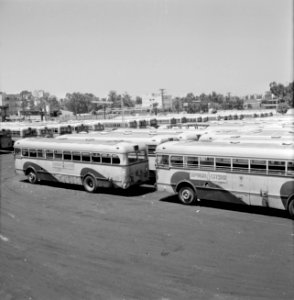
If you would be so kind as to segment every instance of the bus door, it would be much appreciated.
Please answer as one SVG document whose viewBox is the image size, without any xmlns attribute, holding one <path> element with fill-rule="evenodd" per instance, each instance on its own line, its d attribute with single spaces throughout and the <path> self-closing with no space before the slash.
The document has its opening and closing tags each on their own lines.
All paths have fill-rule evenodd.
<svg viewBox="0 0 294 300">
<path fill-rule="evenodd" d="M 265 206 L 265 207 L 269 206 L 268 184 L 268 176 L 266 176 L 266 160 L 261 160 L 257 159 L 255 160 L 251 160 L 250 163 L 250 181 L 248 186 L 250 189 L 250 204 L 256 206 Z"/>
<path fill-rule="evenodd" d="M 232 161 L 232 189 L 237 202 L 241 204 L 245 204 L 250 205 L 250 196 L 248 190 L 249 185 L 250 187 L 250 177 L 248 173 L 249 160 L 245 159 L 233 158 Z"/>
</svg>

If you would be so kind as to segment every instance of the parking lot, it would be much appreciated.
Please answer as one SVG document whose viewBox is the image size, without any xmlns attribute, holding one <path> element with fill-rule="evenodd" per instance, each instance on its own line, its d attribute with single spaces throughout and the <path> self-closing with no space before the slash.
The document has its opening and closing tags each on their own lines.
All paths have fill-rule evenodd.
<svg viewBox="0 0 294 300">
<path fill-rule="evenodd" d="M 294 221 L 288 218 L 286 212 L 229 205 L 222 203 L 201 202 L 194 206 L 185 206 L 180 204 L 175 196 L 156 191 L 154 187 L 146 185 L 125 191 L 119 190 L 102 190 L 94 194 L 87 193 L 79 186 L 45 183 L 31 185 L 25 179 L 15 175 L 12 154 L 1 154 L 0 159 L 1 175 L 0 222 L 0 299 L 188 299 L 294 299 Z"/>
</svg>

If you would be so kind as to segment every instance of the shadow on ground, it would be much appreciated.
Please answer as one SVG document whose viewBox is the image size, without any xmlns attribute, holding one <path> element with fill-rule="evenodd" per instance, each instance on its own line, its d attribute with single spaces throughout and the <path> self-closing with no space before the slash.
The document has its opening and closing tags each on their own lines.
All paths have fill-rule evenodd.
<svg viewBox="0 0 294 300">
<path fill-rule="evenodd" d="M 265 207 L 261 207 L 245 205 L 231 203 L 214 201 L 205 200 L 201 200 L 196 202 L 197 203 L 190 205 L 193 207 L 207 207 L 225 210 L 232 211 L 241 212 L 245 213 L 261 215 L 272 216 L 283 218 L 290 218 L 287 211 Z M 176 194 L 171 196 L 165 197 L 160 199 L 159 201 L 164 202 L 176 204 L 180 205 L 184 205 L 179 200 Z"/>
<path fill-rule="evenodd" d="M 137 186 L 133 186 L 127 189 L 115 188 L 98 188 L 95 193 L 99 194 L 103 194 L 114 195 L 125 197 L 132 197 L 145 195 L 156 191 L 156 189 L 153 185 L 149 185 L 145 184 L 143 185 Z M 36 184 L 39 184 L 37 185 L 48 186 L 63 189 L 67 189 L 81 191 L 87 193 L 84 189 L 82 185 L 68 184 L 58 182 L 46 181 L 42 181 Z M 21 180 L 21 182 L 26 183 L 29 185 L 31 185 L 26 178 L 25 180 Z"/>
</svg>

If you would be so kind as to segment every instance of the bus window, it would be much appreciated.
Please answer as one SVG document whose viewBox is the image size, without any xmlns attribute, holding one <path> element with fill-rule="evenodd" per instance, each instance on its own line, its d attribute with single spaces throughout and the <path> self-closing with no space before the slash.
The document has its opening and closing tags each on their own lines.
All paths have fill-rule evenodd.
<svg viewBox="0 0 294 300">
<path fill-rule="evenodd" d="M 214 158 L 212 157 L 200 157 L 200 168 L 214 168 Z"/>
<path fill-rule="evenodd" d="M 101 158 L 103 159 L 101 159 L 102 163 L 110 164 L 111 162 L 111 156 L 108 154 L 102 154 Z"/>
<path fill-rule="evenodd" d="M 27 157 L 28 155 L 28 149 L 22 149 L 22 156 Z"/>
<path fill-rule="evenodd" d="M 32 157 L 37 157 L 37 154 L 36 149 L 29 149 L 29 156 Z"/>
<path fill-rule="evenodd" d="M 54 150 L 54 158 L 57 160 L 61 160 L 62 158 L 62 151 L 60 150 Z"/>
<path fill-rule="evenodd" d="M 251 160 L 250 163 L 250 172 L 259 173 L 265 173 L 266 171 L 266 161 L 264 160 Z"/>
<path fill-rule="evenodd" d="M 147 159 L 146 154 L 146 153 L 143 149 L 142 151 L 138 151 L 138 159 L 141 160 L 146 160 Z"/>
<path fill-rule="evenodd" d="M 148 145 L 148 155 L 153 154 L 154 155 L 155 154 L 156 146 L 157 145 Z"/>
<path fill-rule="evenodd" d="M 171 165 L 174 166 L 179 167 L 183 167 L 183 156 L 173 156 L 175 155 L 171 156 L 170 161 Z"/>
<path fill-rule="evenodd" d="M 72 160 L 72 155 L 70 151 L 64 151 L 63 154 L 63 159 L 66 160 Z"/>
<path fill-rule="evenodd" d="M 72 152 L 72 160 L 75 161 L 80 161 L 81 160 L 81 156 L 80 152 Z"/>
<path fill-rule="evenodd" d="M 39 158 L 43 158 L 44 157 L 44 153 L 42 149 L 38 149 L 37 152 L 37 157 Z"/>
<path fill-rule="evenodd" d="M 199 166 L 198 157 L 190 156 L 188 156 L 187 159 L 187 166 L 190 168 L 199 168 Z"/>
<path fill-rule="evenodd" d="M 294 162 L 290 161 L 288 161 L 287 166 L 287 174 L 289 175 L 293 175 L 294 173 Z"/>
<path fill-rule="evenodd" d="M 167 155 L 158 155 L 157 158 L 157 164 L 160 166 L 169 166 L 169 156 Z"/>
<path fill-rule="evenodd" d="M 268 170 L 269 174 L 285 174 L 285 161 L 268 161 Z"/>
<path fill-rule="evenodd" d="M 135 152 L 132 152 L 128 153 L 128 161 L 129 163 L 133 163 L 137 161 L 138 160 L 137 156 L 137 153 Z"/>
<path fill-rule="evenodd" d="M 82 161 L 85 162 L 90 162 L 91 161 L 90 154 L 89 152 L 83 152 L 82 155 Z"/>
<path fill-rule="evenodd" d="M 16 156 L 20 156 L 21 154 L 21 149 L 20 148 L 16 148 L 14 149 L 14 153 Z"/>
<path fill-rule="evenodd" d="M 120 159 L 118 155 L 112 155 L 112 164 L 120 164 Z"/>
<path fill-rule="evenodd" d="M 53 151 L 51 150 L 46 150 L 46 159 L 51 160 L 53 160 Z"/>
<path fill-rule="evenodd" d="M 232 166 L 233 166 L 232 170 L 235 171 L 243 171 L 248 172 L 248 168 L 249 164 L 248 163 L 248 159 L 243 159 L 237 158 L 232 160 Z"/>
<path fill-rule="evenodd" d="M 231 160 L 230 158 L 226 158 L 216 157 L 215 160 L 216 165 L 216 169 L 229 169 L 230 171 L 231 167 Z"/>
<path fill-rule="evenodd" d="M 100 163 L 100 154 L 98 153 L 92 153 L 92 162 L 96 163 Z"/>
</svg>

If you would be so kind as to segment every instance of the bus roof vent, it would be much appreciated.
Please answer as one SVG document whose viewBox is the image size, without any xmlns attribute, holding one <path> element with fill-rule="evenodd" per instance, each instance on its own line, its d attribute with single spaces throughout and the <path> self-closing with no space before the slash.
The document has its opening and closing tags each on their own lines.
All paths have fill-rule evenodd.
<svg viewBox="0 0 294 300">
<path fill-rule="evenodd" d="M 293 144 L 292 142 L 283 142 L 282 145 L 287 146 L 289 146 Z"/>
<path fill-rule="evenodd" d="M 239 141 L 230 141 L 231 144 L 239 144 L 241 142 Z"/>
<path fill-rule="evenodd" d="M 280 139 L 282 137 L 278 135 L 275 135 L 270 137 L 273 139 Z"/>
</svg>

